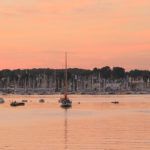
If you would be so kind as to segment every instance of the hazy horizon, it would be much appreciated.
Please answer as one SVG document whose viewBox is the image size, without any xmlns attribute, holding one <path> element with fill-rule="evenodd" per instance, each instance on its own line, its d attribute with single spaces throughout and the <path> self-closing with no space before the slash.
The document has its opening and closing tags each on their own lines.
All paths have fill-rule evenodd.
<svg viewBox="0 0 150 150">
<path fill-rule="evenodd" d="M 96 67 L 111 66 L 121 66 L 127 70 L 136 69 L 150 70 L 150 9 L 150 1 L 146 0 L 141 1 L 139 0 L 95 0 L 73 0 L 69 1 L 61 0 L 32 0 L 28 1 L 20 0 L 1 0 L 0 3 L 1 8 L 0 15 L 0 33 L 1 31 L 0 40 L 1 41 L 0 48 L 0 69 L 37 68 L 64 68 L 64 52 L 68 50 L 68 64 L 70 68 L 81 68 L 90 69 Z"/>
<path fill-rule="evenodd" d="M 67 69 L 76 69 L 91 70 L 91 71 L 95 68 L 100 69 L 104 67 L 111 67 L 109 68 L 113 69 L 113 67 L 120 67 L 124 69 L 125 69 L 126 72 L 133 70 L 149 71 L 150 71 L 150 69 L 142 69 L 138 68 L 128 69 L 121 66 L 101 66 L 103 67 L 97 67 L 89 68 L 85 68 L 81 67 L 83 68 L 75 67 L 70 67 Z M 11 71 L 20 69 L 21 70 L 25 70 L 40 69 L 49 69 L 56 70 L 54 69 L 58 70 L 56 69 L 60 70 L 59 69 L 61 70 L 66 68 L 51 68 L 47 67 L 49 68 L 43 67 L 34 67 L 32 68 L 6 68 L 0 69 L 0 71 L 5 70 L 11 70 Z"/>
</svg>

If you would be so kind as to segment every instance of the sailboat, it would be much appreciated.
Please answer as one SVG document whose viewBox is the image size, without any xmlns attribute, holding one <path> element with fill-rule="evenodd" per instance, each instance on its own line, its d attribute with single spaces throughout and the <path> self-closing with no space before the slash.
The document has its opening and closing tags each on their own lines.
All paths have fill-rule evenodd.
<svg viewBox="0 0 150 150">
<path fill-rule="evenodd" d="M 67 76 L 67 53 L 65 53 L 65 82 L 64 93 L 64 97 L 60 98 L 59 102 L 61 107 L 66 108 L 68 108 L 72 106 L 72 102 L 69 98 L 68 95 L 68 91 L 67 93 L 68 89 Z"/>
</svg>

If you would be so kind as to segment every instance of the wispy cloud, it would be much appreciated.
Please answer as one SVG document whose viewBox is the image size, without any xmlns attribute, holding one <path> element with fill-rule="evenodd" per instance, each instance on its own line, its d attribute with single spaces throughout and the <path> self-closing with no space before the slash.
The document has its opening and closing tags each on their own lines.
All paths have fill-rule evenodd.
<svg viewBox="0 0 150 150">
<path fill-rule="evenodd" d="M 29 15 L 36 14 L 47 14 L 51 15 L 56 14 L 54 15 L 64 14 L 66 15 L 70 13 L 76 13 L 92 11 L 107 11 L 107 8 L 111 9 L 110 8 L 111 4 L 112 6 L 112 2 L 111 0 L 103 1 L 105 0 L 98 1 L 100 0 L 72 0 L 68 1 L 64 0 L 33 0 L 29 1 L 17 0 L 7 1 L 1 0 L 0 4 L 1 8 L 1 10 L 0 12 L 3 14 L 11 14 L 9 15 L 15 14 L 13 15 L 20 14 L 31 14 Z"/>
</svg>

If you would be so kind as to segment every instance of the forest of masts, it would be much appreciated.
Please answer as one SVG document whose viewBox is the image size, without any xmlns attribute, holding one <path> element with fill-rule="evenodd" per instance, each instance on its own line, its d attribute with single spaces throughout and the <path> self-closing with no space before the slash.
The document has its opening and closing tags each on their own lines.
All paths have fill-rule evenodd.
<svg viewBox="0 0 150 150">
<path fill-rule="evenodd" d="M 89 93 L 92 92 L 106 92 L 127 91 L 140 91 L 145 90 L 149 91 L 150 89 L 150 71 L 148 70 L 132 70 L 128 72 L 123 68 L 121 67 L 117 67 L 111 68 L 108 66 L 100 68 L 95 68 L 92 70 L 73 68 L 68 69 L 68 91 L 76 93 L 77 92 Z M 20 70 L 22 69 L 10 70 L 6 69 L 0 71 L 0 90 L 1 92 L 10 93 L 27 93 L 31 94 L 35 93 L 46 94 L 50 94 L 58 92 L 63 92 L 64 90 L 64 69 L 28 69 Z"/>
</svg>

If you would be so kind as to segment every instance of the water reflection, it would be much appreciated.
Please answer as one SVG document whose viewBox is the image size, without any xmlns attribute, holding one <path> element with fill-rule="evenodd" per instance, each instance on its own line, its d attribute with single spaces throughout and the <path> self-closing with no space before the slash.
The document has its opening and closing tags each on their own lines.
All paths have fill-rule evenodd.
<svg viewBox="0 0 150 150">
<path fill-rule="evenodd" d="M 67 150 L 68 148 L 68 109 L 64 109 L 64 141 L 65 139 L 64 145 L 64 149 Z"/>
<path fill-rule="evenodd" d="M 43 105 L 39 104 L 38 100 L 44 97 L 38 97 L 36 98 L 32 97 L 28 98 L 29 101 L 32 100 L 32 103 L 28 103 L 26 107 L 20 107 L 16 109 L 12 109 L 9 105 L 8 101 L 4 104 L 0 106 L 0 150 L 26 150 L 24 149 L 33 150 L 99 150 L 133 150 L 131 149 L 140 150 L 150 150 L 150 129 L 149 131 L 150 123 L 150 95 L 145 101 L 145 96 L 141 97 L 133 96 L 127 96 L 122 99 L 122 96 L 108 98 L 99 96 L 99 102 L 96 97 L 83 96 L 85 97 L 80 96 L 76 101 L 73 106 L 73 109 L 61 109 L 56 102 L 46 100 L 48 102 Z M 16 96 L 10 96 L 7 100 L 15 99 L 15 100 L 26 99 L 27 97 L 20 96 L 18 99 L 16 99 Z M 117 106 L 110 103 L 112 100 L 120 101 L 120 104 Z M 81 101 L 82 105 L 78 105 L 77 101 Z M 56 97 L 52 98 L 52 100 Z"/>
</svg>

